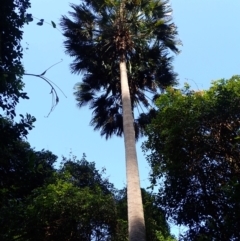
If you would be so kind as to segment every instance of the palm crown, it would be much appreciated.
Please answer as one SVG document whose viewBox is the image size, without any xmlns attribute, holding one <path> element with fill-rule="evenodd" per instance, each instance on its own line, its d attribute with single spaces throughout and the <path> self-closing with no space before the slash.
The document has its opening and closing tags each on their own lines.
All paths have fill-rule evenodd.
<svg viewBox="0 0 240 241">
<path fill-rule="evenodd" d="M 121 136 L 123 132 L 121 89 L 119 67 L 119 62 L 123 57 L 127 63 L 129 87 L 134 118 L 135 133 L 137 139 L 143 132 L 145 124 L 149 123 L 150 119 L 154 114 L 154 109 L 152 109 L 152 101 L 158 96 L 159 90 L 163 90 L 166 86 L 176 84 L 176 74 L 173 72 L 171 63 L 173 58 L 169 56 L 169 49 L 176 53 L 178 52 L 176 37 L 177 33 L 175 25 L 171 21 L 169 15 L 171 11 L 167 1 L 151 0 L 132 0 L 128 1 L 112 0 L 83 0 L 80 5 L 70 5 L 74 11 L 69 13 L 73 20 L 65 16 L 62 17 L 61 24 L 67 39 L 65 42 L 66 52 L 75 58 L 71 66 L 72 73 L 82 73 L 84 74 L 81 82 L 76 84 L 74 93 L 79 107 L 88 104 L 93 111 L 93 116 L 91 122 L 95 129 L 100 129 L 102 134 L 107 138 L 114 134 Z M 147 114 L 143 112 L 147 110 Z"/>
</svg>

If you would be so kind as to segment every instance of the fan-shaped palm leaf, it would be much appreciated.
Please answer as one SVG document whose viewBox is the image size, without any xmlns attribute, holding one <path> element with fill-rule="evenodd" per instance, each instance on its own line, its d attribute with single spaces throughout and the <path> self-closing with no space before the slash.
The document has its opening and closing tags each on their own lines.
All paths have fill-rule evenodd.
<svg viewBox="0 0 240 241">
<path fill-rule="evenodd" d="M 155 112 L 152 106 L 152 101 L 165 87 L 176 83 L 176 76 L 172 69 L 172 59 L 169 55 L 169 50 L 178 53 L 176 36 L 177 32 L 175 27 L 168 15 L 171 10 L 168 5 L 168 1 L 156 0 L 83 0 L 80 5 L 71 5 L 73 10 L 70 14 L 72 20 L 65 16 L 60 20 L 64 31 L 66 52 L 75 59 L 71 66 L 72 73 L 83 73 L 82 81 L 75 86 L 75 94 L 79 107 L 88 104 L 93 111 L 93 116 L 91 122 L 95 130 L 100 129 L 102 135 L 107 138 L 114 134 L 120 136 L 124 133 L 127 169 L 128 197 L 129 237 L 129 241 L 144 241 L 144 222 L 139 181 L 134 134 L 135 127 L 135 137 L 138 138 L 143 132 L 146 124 L 149 123 Z M 150 110 L 145 114 L 143 110 Z"/>
</svg>

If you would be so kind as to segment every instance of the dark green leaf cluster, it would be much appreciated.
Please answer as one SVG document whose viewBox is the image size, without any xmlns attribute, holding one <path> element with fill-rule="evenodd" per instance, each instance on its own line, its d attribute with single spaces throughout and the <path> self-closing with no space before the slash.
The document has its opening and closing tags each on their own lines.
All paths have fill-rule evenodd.
<svg viewBox="0 0 240 241">
<path fill-rule="evenodd" d="M 144 149 L 151 152 L 148 156 L 148 160 L 152 168 L 152 180 L 153 186 L 159 180 L 163 188 L 159 188 L 159 202 L 168 215 L 178 224 L 186 225 L 189 229 L 183 238 L 185 240 L 239 240 L 240 210 L 240 132 L 240 76 L 234 76 L 228 80 L 224 79 L 214 82 L 208 91 L 191 91 L 187 85 L 183 91 L 170 89 L 156 101 L 159 111 L 155 119 L 148 128 L 147 135 L 148 139 L 144 145 Z"/>
<path fill-rule="evenodd" d="M 97 186 L 102 190 L 104 194 L 108 194 L 113 193 L 115 189 L 114 190 L 113 184 L 109 183 L 110 182 L 102 177 L 105 173 L 104 168 L 101 173 L 96 169 L 95 164 L 95 163 L 86 161 L 86 158 L 85 153 L 80 161 L 76 160 L 76 157 L 73 157 L 73 160 L 69 159 L 63 158 L 62 163 L 64 163 L 62 167 L 59 172 L 60 173 L 69 173 L 71 178 L 70 179 L 71 183 L 80 188 L 84 188 L 87 187 L 91 189 L 93 189 Z"/>
<path fill-rule="evenodd" d="M 123 56 L 127 63 L 128 71 L 128 79 L 135 125 L 136 139 L 143 134 L 143 128 L 153 114 L 147 114 L 152 109 L 154 105 L 152 101 L 156 94 L 168 86 L 176 83 L 176 74 L 173 72 L 171 63 L 173 58 L 169 56 L 169 49 L 178 53 L 176 36 L 177 34 L 176 28 L 167 15 L 171 10 L 167 5 L 168 1 L 147 0 L 139 2 L 129 1 L 125 1 L 125 7 L 123 12 L 124 20 L 121 19 L 121 1 L 116 0 L 110 1 L 85 0 L 79 5 L 71 5 L 73 11 L 69 13 L 72 19 L 66 16 L 62 16 L 61 23 L 66 39 L 65 43 L 66 51 L 70 56 L 74 57 L 74 61 L 71 65 L 71 69 L 73 73 L 84 73 L 82 81 L 75 86 L 75 95 L 79 108 L 87 104 L 93 111 L 93 115 L 91 123 L 95 130 L 100 129 L 102 135 L 107 138 L 114 134 L 121 136 L 123 132 L 122 107 L 120 77 L 119 62 Z"/>
<path fill-rule="evenodd" d="M 2 118 L 0 120 L 0 191 L 1 189 L 0 202 L 2 206 L 3 202 L 9 198 L 14 199 L 19 199 L 23 198 L 27 195 L 29 195 L 34 188 L 42 186 L 44 181 L 48 176 L 50 171 L 53 170 L 52 166 L 56 158 L 53 154 L 44 150 L 40 152 L 34 151 L 27 142 L 25 142 L 23 138 L 28 133 L 25 133 L 27 128 L 32 128 L 32 119 L 25 120 L 21 123 L 14 124 L 9 120 Z M 32 116 L 28 116 L 25 118 L 29 118 Z"/>
<path fill-rule="evenodd" d="M 39 189 L 34 191 L 34 195 L 30 199 L 27 208 L 26 226 L 24 228 L 27 235 L 23 235 L 22 240 L 57 240 L 61 241 L 68 240 L 81 240 L 85 241 L 96 240 L 110 240 L 111 235 L 113 235 L 115 224 L 115 213 L 114 200 L 112 195 L 105 195 L 100 188 L 96 186 L 93 188 L 88 187 L 80 188 L 67 181 L 57 176 L 55 181 Z M 30 225 L 34 223 L 36 225 Z"/>
<path fill-rule="evenodd" d="M 50 152 L 43 150 L 39 152 L 34 151 L 26 142 L 20 141 L 16 141 L 8 151 L 1 159 L 1 163 L 6 163 L 0 168 L 1 173 L 0 226 L 0 239 L 6 241 L 18 240 L 21 241 L 40 241 L 44 240 L 49 241 L 75 241 L 79 240 L 86 241 L 128 241 L 127 202 L 126 189 L 118 191 L 113 186 L 104 176 L 104 169 L 101 173 L 95 168 L 95 164 L 87 161 L 85 154 L 80 161 L 73 157 L 72 159 L 63 157 L 61 167 L 57 170 L 52 167 L 57 157 Z M 157 203 L 154 195 L 142 190 L 148 240 L 155 241 L 165 240 L 174 241 L 171 235 L 162 210 Z"/>
<path fill-rule="evenodd" d="M 14 108 L 18 102 L 20 98 L 28 98 L 26 94 L 22 90 L 24 85 L 22 81 L 22 76 L 24 72 L 23 67 L 21 61 L 22 56 L 22 52 L 21 41 L 23 32 L 21 29 L 25 22 L 25 12 L 30 6 L 29 0 L 1 0 L 0 23 L 0 107 L 6 112 L 8 116 L 13 117 L 15 116 Z"/>
<path fill-rule="evenodd" d="M 76 162 L 64 159 L 65 163 L 60 170 L 54 170 L 53 165 L 57 157 L 46 151 L 36 152 L 31 149 L 27 143 L 20 141 L 14 145 L 14 150 L 10 149 L 8 150 L 10 154 L 2 157 L 1 161 L 5 161 L 6 165 L 1 165 L 1 177 L 1 182 L 0 222 L 1 226 L 0 235 L 1 240 L 62 240 L 109 240 L 110 231 L 112 232 L 116 225 L 115 210 L 113 194 L 108 187 L 112 187 L 107 180 L 102 179 L 100 174 L 95 168 L 93 163 L 88 163 L 84 158 L 80 161 Z M 15 150 L 17 154 L 13 155 Z"/>
</svg>

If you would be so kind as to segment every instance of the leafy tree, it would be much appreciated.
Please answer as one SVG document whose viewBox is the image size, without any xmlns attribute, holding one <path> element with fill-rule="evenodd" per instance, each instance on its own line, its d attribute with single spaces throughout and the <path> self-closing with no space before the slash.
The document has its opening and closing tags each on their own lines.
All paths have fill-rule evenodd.
<svg viewBox="0 0 240 241">
<path fill-rule="evenodd" d="M 84 155 L 81 161 L 73 160 L 63 159 L 64 164 L 45 184 L 40 187 L 35 189 L 23 202 L 15 206 L 19 217 L 16 221 L 12 220 L 10 236 L 9 240 L 13 240 L 13 236 L 18 240 L 30 241 L 31 240 L 58 240 L 63 241 L 68 240 L 72 241 L 77 240 L 89 241 L 94 240 L 111 240 L 115 237 L 116 217 L 116 208 L 114 198 L 114 192 L 112 184 L 102 177 L 103 173 L 99 173 L 96 169 L 94 164 L 87 162 Z M 18 222 L 21 218 L 21 223 Z"/>
<path fill-rule="evenodd" d="M 108 194 L 116 192 L 114 190 L 113 184 L 109 183 L 108 179 L 103 179 L 104 169 L 100 173 L 95 167 L 95 163 L 86 161 L 86 157 L 84 153 L 81 161 L 78 161 L 74 155 L 72 159 L 66 159 L 64 156 L 62 163 L 65 163 L 64 164 L 58 172 L 63 173 L 68 172 L 71 176 L 71 181 L 74 185 L 78 187 L 83 188 L 87 187 L 91 189 L 97 186 L 104 192 L 102 193 L 104 193 Z"/>
<path fill-rule="evenodd" d="M 6 240 L 22 240 L 26 241 L 37 240 L 61 240 L 67 240 L 71 241 L 76 240 L 91 241 L 95 240 L 118 241 L 128 241 L 127 220 L 127 193 L 125 189 L 119 191 L 114 189 L 113 185 L 104 177 L 104 171 L 100 172 L 96 169 L 94 163 L 89 163 L 84 155 L 80 162 L 74 157 L 72 160 L 63 158 L 63 163 L 59 170 L 49 177 L 45 178 L 45 182 L 35 188 L 23 198 L 19 199 L 16 203 L 12 198 L 10 203 L 2 208 L 1 213 L 8 216 L 8 220 L 3 221 L 5 216 L 0 216 L 3 226 L 1 239 Z M 174 241 L 171 235 L 162 210 L 156 202 L 156 197 L 142 189 L 144 209 L 146 222 L 147 240 L 156 241 Z"/>
<path fill-rule="evenodd" d="M 177 53 L 176 27 L 167 16 L 171 11 L 168 5 L 168 1 L 153 0 L 149 1 L 91 0 L 85 0 L 79 5 L 71 5 L 73 12 L 69 12 L 73 20 L 63 15 L 61 22 L 64 31 L 66 52 L 76 60 L 70 65 L 73 73 L 84 73 L 82 82 L 76 85 L 76 96 L 79 108 L 88 103 L 93 111 L 93 116 L 91 123 L 95 129 L 101 129 L 101 134 L 109 138 L 113 133 L 121 136 L 124 131 L 127 169 L 129 236 L 130 241 L 136 240 L 138 241 L 145 240 L 145 230 L 136 153 L 135 138 L 141 134 L 145 124 L 149 122 L 149 118 L 155 113 L 152 109 L 149 114 L 141 113 L 139 117 L 134 120 L 134 109 L 138 107 L 151 108 L 151 98 L 144 93 L 148 92 L 155 98 L 159 91 L 169 85 L 176 83 L 175 76 L 172 70 L 171 59 L 168 54 L 168 48 Z"/>
<path fill-rule="evenodd" d="M 70 182 L 63 179 L 57 179 L 56 181 L 34 192 L 35 198 L 31 199 L 27 209 L 26 225 L 25 226 L 27 234 L 22 236 L 23 240 L 72 240 L 84 240 L 88 241 L 95 240 L 110 240 L 110 236 L 113 235 L 115 224 L 115 209 L 113 196 L 111 194 L 105 195 L 101 189 L 96 186 L 93 189 L 88 187 L 77 187 Z M 33 222 L 36 225 L 32 225 Z"/>
<path fill-rule="evenodd" d="M 24 25 L 34 20 L 32 14 L 26 13 L 27 9 L 30 8 L 30 0 L 1 0 L 0 25 L 0 107 L 4 112 L 5 116 L 13 119 L 16 115 L 15 108 L 21 97 L 22 99 L 28 99 L 27 93 L 23 92 L 24 84 L 22 80 L 22 76 L 25 75 L 32 76 L 40 78 L 49 84 L 51 88 L 51 93 L 55 98 L 55 102 L 53 102 L 49 115 L 51 112 L 58 103 L 59 99 L 57 92 L 52 83 L 47 78 L 45 74 L 48 70 L 56 64 L 53 65 L 46 70 L 41 74 L 34 74 L 26 73 L 22 64 L 21 60 L 23 56 L 23 50 L 21 43 L 23 33 L 22 29 Z M 45 22 L 51 25 L 56 29 L 56 25 L 52 20 L 51 23 Z M 43 20 L 42 18 L 38 24 L 39 25 L 43 25 Z M 0 114 L 0 118 L 3 116 Z M 21 120 L 24 120 L 23 116 Z"/>
<path fill-rule="evenodd" d="M 28 98 L 26 93 L 22 92 L 24 85 L 22 81 L 22 77 L 24 70 L 21 61 L 22 56 L 22 52 L 21 41 L 23 32 L 21 29 L 25 23 L 25 14 L 27 10 L 30 6 L 29 0 L 1 0 L 0 25 L 0 106 L 9 116 L 14 117 L 15 113 L 14 108 L 18 102 L 20 98 Z"/>
<path fill-rule="evenodd" d="M 1 110 L 0 117 L 0 140 L 1 144 L 0 165 L 4 166 L 9 159 L 4 159 L 4 155 L 8 155 L 7 153 L 13 154 L 11 149 L 12 145 L 19 144 L 19 140 L 26 136 L 29 130 L 32 129 L 35 118 L 28 114 L 24 116 L 20 114 L 20 121 L 17 123 L 12 121 L 16 115 L 15 111 L 15 107 L 20 98 L 28 99 L 27 94 L 23 90 L 24 84 L 22 81 L 22 77 L 24 73 L 24 69 L 21 60 L 23 55 L 22 52 L 21 42 L 23 33 L 22 28 L 26 21 L 26 12 L 30 5 L 29 0 L 1 0 L 0 25 L 0 106 Z M 17 143 L 13 144 L 15 140 Z"/>
<path fill-rule="evenodd" d="M 28 129 L 32 129 L 32 122 L 35 121 L 29 114 L 28 119 L 23 120 L 19 123 L 14 123 L 10 120 L 6 118 L 0 118 L 0 188 L 1 192 L 0 203 L 2 202 L 2 199 L 9 198 L 21 198 L 30 193 L 32 189 L 42 185 L 42 181 L 46 178 L 47 172 L 53 170 L 52 166 L 55 160 L 56 160 L 56 156 L 47 151 L 43 151 L 39 152 L 33 150 L 30 146 L 24 139 L 28 133 Z M 39 169 L 39 172 L 34 172 Z"/>
<path fill-rule="evenodd" d="M 28 143 L 19 137 L 26 132 L 25 122 L 20 124 L 14 124 L 10 121 L 5 119 L 0 119 L 0 195 L 0 240 L 9 241 L 14 239 L 16 233 L 18 235 L 24 222 L 24 215 L 25 209 L 24 203 L 27 197 L 37 188 L 42 187 L 45 182 L 52 176 L 54 170 L 53 165 L 56 159 L 55 155 L 48 151 L 36 151 L 32 149 Z M 17 133 L 21 128 L 24 133 Z"/>
<path fill-rule="evenodd" d="M 163 187 L 159 189 L 159 203 L 166 212 L 167 216 L 172 218 L 178 224 L 184 225 L 189 228 L 182 239 L 187 240 L 238 240 L 240 236 L 239 228 L 240 218 L 240 141 L 240 76 L 234 76 L 228 80 L 223 79 L 213 82 L 211 88 L 206 91 L 191 91 L 187 85 L 184 90 L 175 90 L 171 88 L 156 101 L 159 109 L 156 119 L 152 122 L 147 131 L 148 140 L 144 143 L 144 150 L 152 152 L 147 156 L 152 168 L 152 185 L 156 184 L 158 179 Z"/>
</svg>

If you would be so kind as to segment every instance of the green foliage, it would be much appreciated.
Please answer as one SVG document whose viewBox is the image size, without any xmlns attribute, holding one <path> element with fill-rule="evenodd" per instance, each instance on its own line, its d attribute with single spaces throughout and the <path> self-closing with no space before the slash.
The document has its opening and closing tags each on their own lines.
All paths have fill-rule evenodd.
<svg viewBox="0 0 240 241">
<path fill-rule="evenodd" d="M 71 181 L 74 185 L 78 187 L 83 188 L 87 187 L 92 189 L 97 186 L 106 194 L 114 193 L 114 189 L 113 184 L 109 183 L 110 182 L 102 177 L 105 173 L 104 169 L 100 172 L 96 169 L 95 164 L 95 163 L 86 161 L 86 157 L 84 153 L 83 156 L 81 160 L 80 161 L 74 156 L 70 159 L 66 159 L 64 156 L 62 162 L 63 163 L 65 164 L 61 167 L 60 172 L 66 173 L 67 171 L 71 177 Z"/>
<path fill-rule="evenodd" d="M 18 240 L 22 241 L 41 240 L 51 241 L 55 240 L 66 241 L 85 240 L 128 241 L 127 203 L 126 189 L 118 191 L 113 186 L 104 176 L 104 169 L 101 173 L 96 169 L 94 163 L 89 163 L 84 155 L 82 159 L 78 161 L 75 156 L 71 159 L 63 158 L 60 169 L 53 171 L 52 164 L 56 157 L 48 152 L 33 152 L 26 143 L 22 143 L 22 148 L 21 152 L 30 157 L 28 162 L 20 168 L 18 165 L 14 167 L 17 175 L 11 177 L 12 183 L 5 194 L 4 202 L 1 202 L 0 213 L 0 239 L 6 241 Z M 168 240 L 174 241 L 169 232 L 169 228 L 164 217 L 164 213 L 156 201 L 156 197 L 143 189 L 142 192 L 146 220 L 147 234 L 147 240 L 156 241 Z M 4 186 L 9 187 L 5 182 Z M 30 149 L 24 149 L 25 146 Z M 21 159 L 23 155 L 18 157 Z"/>
<path fill-rule="evenodd" d="M 19 123 L 14 122 L 9 118 L 0 117 L 0 227 L 0 240 L 13 241 L 22 231 L 22 226 L 25 220 L 25 204 L 26 198 L 30 195 L 33 190 L 42 186 L 52 175 L 54 170 L 53 165 L 56 159 L 55 155 L 48 151 L 36 151 L 31 148 L 29 144 L 25 141 L 28 131 L 32 129 L 35 118 L 27 114 L 25 118 L 22 114 Z"/>
<path fill-rule="evenodd" d="M 27 115 L 25 120 L 22 120 L 22 122 L 13 124 L 12 121 L 5 118 L 0 118 L 0 192 L 3 191 L 5 192 L 0 197 L 0 204 L 4 200 L 9 197 L 18 199 L 19 198 L 24 197 L 25 194 L 29 194 L 33 188 L 38 187 L 35 185 L 41 186 L 43 181 L 46 177 L 45 175 L 38 172 L 36 173 L 34 172 L 38 166 L 38 165 L 42 165 L 41 171 L 47 172 L 45 171 L 50 168 L 54 161 L 54 156 L 49 152 L 41 151 L 43 152 L 37 152 L 32 149 L 28 143 L 24 141 L 24 137 L 26 137 L 27 133 L 27 129 L 31 129 L 34 121 L 34 118 L 29 115 Z M 40 172 L 40 166 L 39 169 Z"/>
<path fill-rule="evenodd" d="M 29 0 L 1 0 L 0 23 L 0 106 L 1 110 L 0 119 L 0 160 L 2 179 L 6 178 L 8 181 L 9 170 L 15 166 L 13 165 L 19 165 L 17 154 L 19 149 L 25 151 L 25 147 L 22 147 L 22 138 L 27 136 L 28 131 L 32 129 L 35 118 L 28 114 L 26 116 L 20 115 L 20 119 L 18 123 L 13 121 L 14 117 L 16 116 L 15 109 L 16 104 L 18 103 L 20 98 L 28 99 L 27 93 L 23 92 L 24 83 L 22 82 L 22 78 L 24 71 L 21 61 L 23 55 L 22 52 L 21 42 L 23 33 L 22 28 L 26 21 L 26 12 L 30 5 Z M 19 152 L 19 156 L 24 155 L 20 150 Z"/>
<path fill-rule="evenodd" d="M 129 88 L 130 92 L 133 112 L 135 116 L 135 130 L 136 138 L 140 137 L 146 124 L 150 122 L 151 117 L 154 116 L 154 110 L 152 105 L 152 101 L 161 90 L 168 86 L 176 83 L 176 75 L 173 71 L 172 64 L 172 57 L 169 56 L 169 51 L 178 52 L 177 46 L 178 42 L 176 39 L 177 32 L 176 27 L 166 15 L 171 9 L 167 6 L 168 1 L 150 0 L 152 1 L 145 0 L 138 3 L 133 1 L 124 1 L 125 7 L 121 12 L 122 1 L 117 0 L 109 1 L 84 0 L 79 5 L 71 4 L 72 10 L 69 14 L 72 19 L 65 16 L 62 17 L 61 24 L 66 38 L 65 45 L 67 53 L 74 58 L 71 68 L 73 73 L 83 73 L 84 75 L 81 83 L 76 84 L 76 92 L 74 93 L 79 107 L 81 107 L 88 104 L 93 111 L 93 117 L 90 123 L 96 130 L 100 130 L 102 135 L 108 138 L 115 134 L 120 137 L 123 132 L 122 105 L 121 92 L 119 62 L 123 55 L 127 63 L 128 71 Z M 124 21 L 121 20 L 121 14 L 123 14 Z"/>
<path fill-rule="evenodd" d="M 19 98 L 28 99 L 27 93 L 23 92 L 24 84 L 22 81 L 23 74 L 38 77 L 46 81 L 52 88 L 51 94 L 56 95 L 56 105 L 58 102 L 58 97 L 55 89 L 52 85 L 44 75 L 49 68 L 41 75 L 27 74 L 25 73 L 21 60 L 23 56 L 23 49 L 21 43 L 23 33 L 22 29 L 24 24 L 31 22 L 33 18 L 32 14 L 26 13 L 27 9 L 30 8 L 30 4 L 29 0 L 1 0 L 0 25 L 0 107 L 4 112 L 5 115 L 13 119 L 16 116 L 15 111 L 15 105 L 19 102 Z M 38 25 L 42 25 L 44 21 L 43 19 L 39 19 Z M 56 24 L 52 21 L 50 25 L 54 28 L 56 28 Z"/>
<path fill-rule="evenodd" d="M 1 240 L 14 240 L 14 236 L 19 240 L 87 240 L 108 240 L 110 233 L 112 233 L 115 226 L 115 207 L 113 195 L 110 191 L 107 194 L 102 186 L 103 182 L 108 186 L 107 180 L 100 180 L 100 183 L 96 183 L 100 175 L 91 163 L 89 165 L 85 159 L 78 162 L 72 162 L 68 160 L 61 169 L 48 177 L 45 175 L 45 182 L 39 186 L 35 186 L 35 189 L 17 201 L 11 197 L 8 198 L 8 202 L 2 207 L 1 218 L 2 227 Z M 48 173 L 44 167 L 44 163 L 41 163 L 41 167 L 37 166 L 32 168 L 32 176 L 40 172 L 43 176 Z M 83 170 L 82 173 L 85 178 L 80 177 L 76 183 L 76 174 L 79 174 L 79 169 Z M 76 173 L 74 169 L 68 168 L 71 164 L 76 166 Z M 88 185 L 92 180 L 96 180 L 95 185 Z M 89 183 L 84 179 L 89 177 Z M 4 221 L 6 215 L 10 218 Z"/>
<path fill-rule="evenodd" d="M 24 70 L 21 61 L 22 56 L 22 52 L 21 41 L 23 32 L 21 29 L 25 22 L 25 12 L 30 6 L 29 0 L 1 0 L 0 25 L 0 108 L 7 112 L 7 116 L 14 117 L 15 115 L 14 108 L 18 102 L 20 98 L 28 99 L 26 93 L 22 92 L 24 85 L 22 81 L 22 77 Z"/>
<path fill-rule="evenodd" d="M 35 191 L 34 196 L 27 208 L 26 227 L 29 236 L 28 240 L 87 240 L 108 240 L 111 230 L 114 226 L 115 216 L 114 200 L 112 195 L 105 195 L 100 188 L 95 187 L 92 189 L 88 187 L 83 188 L 75 187 L 72 183 L 65 180 L 57 178 L 55 182 Z M 37 237 L 32 236 L 33 232 Z M 35 225 L 31 225 L 31 223 L 35 223 Z"/>
<path fill-rule="evenodd" d="M 178 90 L 171 88 L 156 101 L 159 109 L 156 119 L 152 122 L 147 131 L 148 138 L 143 147 L 146 152 L 151 151 L 148 155 L 148 160 L 152 168 L 151 176 L 153 186 L 159 181 L 162 187 L 159 191 L 159 202 L 166 212 L 167 216 L 172 218 L 178 224 L 186 225 L 190 228 L 185 235 L 185 240 L 237 240 L 240 236 L 239 229 L 240 211 L 240 184 L 240 144 L 239 140 L 240 118 L 240 76 L 234 76 L 228 80 L 223 79 L 213 82 L 211 88 L 206 91 L 193 91 L 186 85 L 184 90 Z"/>
<path fill-rule="evenodd" d="M 11 135 L 5 135 L 5 143 L 1 142 L 0 149 L 0 222 L 0 240 L 8 241 L 13 240 L 15 235 L 19 235 L 22 231 L 22 226 L 25 221 L 25 213 L 26 209 L 25 202 L 27 197 L 37 188 L 42 187 L 47 180 L 51 178 L 54 170 L 52 166 L 56 159 L 55 155 L 48 151 L 34 151 L 27 142 L 22 140 L 10 139 Z"/>
</svg>

